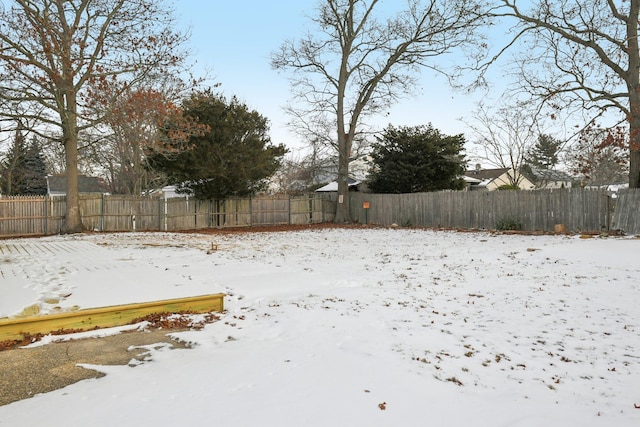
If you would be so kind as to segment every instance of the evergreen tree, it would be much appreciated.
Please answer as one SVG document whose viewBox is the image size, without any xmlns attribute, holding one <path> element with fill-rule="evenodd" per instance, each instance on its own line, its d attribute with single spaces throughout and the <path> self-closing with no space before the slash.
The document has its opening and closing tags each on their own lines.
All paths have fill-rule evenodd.
<svg viewBox="0 0 640 427">
<path fill-rule="evenodd" d="M 6 195 L 16 195 L 21 194 L 21 186 L 24 179 L 26 148 L 25 139 L 21 129 L 17 128 L 13 141 L 5 155 L 0 165 L 0 191 Z"/>
<path fill-rule="evenodd" d="M 542 169 L 551 170 L 557 165 L 559 152 L 562 145 L 562 142 L 549 135 L 544 134 L 540 134 L 536 143 L 529 152 L 525 160 L 526 164 L 530 166 Z"/>
<path fill-rule="evenodd" d="M 377 142 L 372 144 L 372 166 L 368 184 L 371 191 L 378 193 L 407 193 L 433 191 L 448 189 L 460 190 L 465 186 L 462 178 L 465 168 L 465 161 L 462 153 L 465 140 L 463 135 L 449 136 L 443 135 L 430 124 L 426 126 L 406 127 L 395 128 L 391 126 L 384 130 L 382 137 L 377 137 Z"/>
<path fill-rule="evenodd" d="M 39 143 L 35 139 L 27 146 L 22 130 L 18 129 L 13 142 L 0 165 L 0 190 L 3 194 L 10 195 L 43 195 L 47 193 L 46 177 L 47 173 L 45 164 Z"/>
<path fill-rule="evenodd" d="M 31 142 L 25 153 L 24 164 L 24 172 L 21 193 L 25 195 L 43 195 L 47 194 L 47 184 L 46 180 L 47 172 L 46 166 L 40 145 L 35 137 Z"/>
<path fill-rule="evenodd" d="M 268 133 L 268 120 L 255 111 L 252 111 L 234 97 L 229 102 L 222 96 L 206 91 L 193 95 L 183 103 L 184 115 L 192 119 L 196 124 L 205 125 L 200 133 L 187 135 L 185 143 L 170 138 L 162 150 L 156 149 L 149 156 L 149 163 L 152 168 L 167 174 L 170 183 L 177 185 L 180 192 L 192 191 L 196 197 L 203 199 L 220 199 L 235 195 L 240 196 L 252 194 L 263 189 L 266 185 L 266 179 L 275 174 L 286 151 L 284 145 L 272 145 Z M 181 129 L 172 129 L 170 122 L 166 125 L 165 132 L 168 137 L 181 133 Z"/>
</svg>

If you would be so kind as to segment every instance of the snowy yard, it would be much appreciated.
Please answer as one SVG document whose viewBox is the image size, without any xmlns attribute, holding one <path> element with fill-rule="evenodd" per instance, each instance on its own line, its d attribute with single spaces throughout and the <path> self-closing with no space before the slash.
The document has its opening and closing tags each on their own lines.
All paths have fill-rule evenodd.
<svg viewBox="0 0 640 427">
<path fill-rule="evenodd" d="M 639 238 L 500 235 L 397 229 L 328 229 L 290 232 L 206 235 L 145 233 L 66 236 L 0 241 L 0 316 L 16 315 L 27 307 L 42 313 L 221 292 L 226 293 L 224 319 L 201 330 L 176 334 L 195 347 L 191 349 L 150 348 L 147 362 L 134 366 L 97 366 L 107 377 L 84 381 L 54 392 L 0 407 L 0 426 L 174 426 L 179 425 L 284 426 L 640 426 L 640 287 Z"/>
</svg>

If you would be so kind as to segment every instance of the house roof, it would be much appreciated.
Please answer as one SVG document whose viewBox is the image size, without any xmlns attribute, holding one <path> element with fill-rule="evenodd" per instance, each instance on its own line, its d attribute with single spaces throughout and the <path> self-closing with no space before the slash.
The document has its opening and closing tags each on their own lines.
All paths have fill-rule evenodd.
<svg viewBox="0 0 640 427">
<path fill-rule="evenodd" d="M 100 179 L 96 177 L 91 177 L 82 175 L 78 175 L 78 189 L 79 193 L 103 193 L 104 191 L 100 184 Z M 67 190 L 66 175 L 48 175 L 47 179 L 48 195 L 65 195 Z"/>
<path fill-rule="evenodd" d="M 482 182 L 482 180 L 465 175 L 461 178 L 467 183 L 472 184 L 478 184 Z"/>
<path fill-rule="evenodd" d="M 338 181 L 334 181 L 327 184 L 326 185 L 315 190 L 317 192 L 337 192 L 338 190 Z M 351 187 L 355 186 L 359 184 L 361 182 L 351 178 L 348 178 L 348 186 Z"/>
<path fill-rule="evenodd" d="M 468 170 L 465 172 L 465 176 L 477 179 L 481 181 L 492 180 L 497 178 L 509 171 L 509 168 L 499 168 L 497 169 L 480 169 Z"/>
<path fill-rule="evenodd" d="M 562 171 L 554 170 L 543 169 L 543 168 L 530 167 L 531 173 L 534 179 L 538 181 L 573 181 L 573 177 L 570 175 Z"/>
<path fill-rule="evenodd" d="M 498 188 L 501 185 L 506 185 L 511 184 L 514 173 L 513 169 L 509 168 L 483 169 L 476 167 L 476 169 L 466 171 L 464 175 L 468 178 L 472 178 L 480 181 L 480 184 L 467 179 L 466 182 L 471 184 L 471 186 L 477 188 L 488 187 L 495 183 Z M 519 173 L 514 174 L 518 180 L 518 187 L 521 189 L 531 189 L 535 188 L 534 184 L 523 174 Z"/>
</svg>

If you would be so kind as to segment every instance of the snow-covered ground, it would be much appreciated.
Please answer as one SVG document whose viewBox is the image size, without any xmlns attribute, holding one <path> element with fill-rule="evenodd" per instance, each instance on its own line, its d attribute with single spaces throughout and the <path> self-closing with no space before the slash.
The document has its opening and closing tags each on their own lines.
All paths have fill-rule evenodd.
<svg viewBox="0 0 640 427">
<path fill-rule="evenodd" d="M 505 235 L 396 229 L 333 229 L 309 231 L 218 235 L 162 234 L 116 234 L 65 236 L 0 241 L 0 316 L 15 315 L 27 307 L 45 312 L 224 292 L 227 311 L 222 320 L 201 330 L 175 334 L 195 347 L 187 350 L 149 349 L 148 361 L 136 366 L 97 366 L 107 377 L 84 381 L 60 390 L 0 407 L 0 426 L 258 426 L 640 426 L 640 357 L 640 239 Z"/>
</svg>

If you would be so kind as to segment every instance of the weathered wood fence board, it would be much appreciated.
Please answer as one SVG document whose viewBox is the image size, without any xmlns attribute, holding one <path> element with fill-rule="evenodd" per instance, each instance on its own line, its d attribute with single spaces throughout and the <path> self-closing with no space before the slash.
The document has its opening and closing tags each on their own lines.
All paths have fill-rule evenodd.
<svg viewBox="0 0 640 427">
<path fill-rule="evenodd" d="M 279 197 L 257 197 L 252 199 L 251 210 L 251 221 L 253 225 L 268 225 L 289 224 L 289 204 L 290 206 L 289 198 L 285 196 Z"/>
<path fill-rule="evenodd" d="M 606 191 L 579 188 L 527 191 L 455 192 L 451 191 L 428 193 L 400 194 L 371 194 L 354 192 L 350 194 L 350 205 L 352 218 L 361 223 L 389 225 L 459 228 L 468 229 L 496 229 L 499 223 L 507 221 L 520 224 L 523 230 L 538 231 L 553 231 L 556 224 L 564 224 L 568 231 L 579 232 L 590 232 L 606 230 L 621 230 L 628 234 L 640 234 L 640 190 L 625 190 L 615 199 Z M 364 202 L 368 202 L 369 208 L 364 208 Z"/>
<path fill-rule="evenodd" d="M 616 230 L 621 230 L 628 234 L 640 234 L 640 190 L 626 190 L 619 193 L 616 198 L 609 199 L 609 202 L 614 205 L 613 208 L 614 212 L 611 223 L 611 229 Z"/>
<path fill-rule="evenodd" d="M 354 221 L 370 224 L 478 229 L 495 229 L 500 222 L 509 221 L 519 223 L 524 230 L 553 231 L 556 224 L 564 224 L 568 231 L 579 232 L 610 230 L 620 230 L 628 234 L 640 234 L 640 190 L 623 190 L 615 197 L 605 191 L 579 189 L 535 190 L 534 191 L 447 192 L 404 194 L 371 194 L 354 192 L 350 194 L 351 212 Z M 165 199 L 87 194 L 81 196 L 81 214 L 85 229 L 99 231 L 138 231 L 146 230 L 175 231 L 195 229 L 287 224 L 306 224 L 333 221 L 335 214 L 336 198 L 313 195 L 296 197 L 266 196 L 220 200 L 199 200 L 187 197 Z M 0 197 L 0 236 L 35 235 L 56 234 L 60 232 L 64 219 L 65 197 Z M 362 208 L 365 201 L 369 203 L 369 209 Z"/>
<path fill-rule="evenodd" d="M 335 206 L 329 206 L 326 210 L 325 208 L 326 199 L 317 197 L 299 197 L 299 198 L 290 198 L 289 213 L 290 211 L 289 219 L 291 224 L 309 224 L 326 222 L 326 212 L 324 211 L 331 209 L 335 210 Z"/>
<path fill-rule="evenodd" d="M 25 197 L 8 197 L 0 198 L 0 236 L 5 235 L 24 235 L 22 236 L 49 234 L 55 234 L 60 232 L 63 221 L 63 217 L 64 207 L 61 208 L 53 199 L 34 196 L 29 196 Z"/>
<path fill-rule="evenodd" d="M 80 210 L 84 228 L 93 231 L 176 231 L 208 228 L 241 227 L 264 225 L 320 223 L 324 221 L 323 208 L 327 208 L 321 196 L 313 195 L 296 197 L 280 196 L 263 196 L 248 198 L 235 198 L 223 200 L 199 200 L 188 196 L 165 199 L 161 198 L 139 197 L 118 195 L 82 194 L 80 198 Z M 58 234 L 63 226 L 66 197 L 0 197 L 0 237 Z"/>
</svg>

